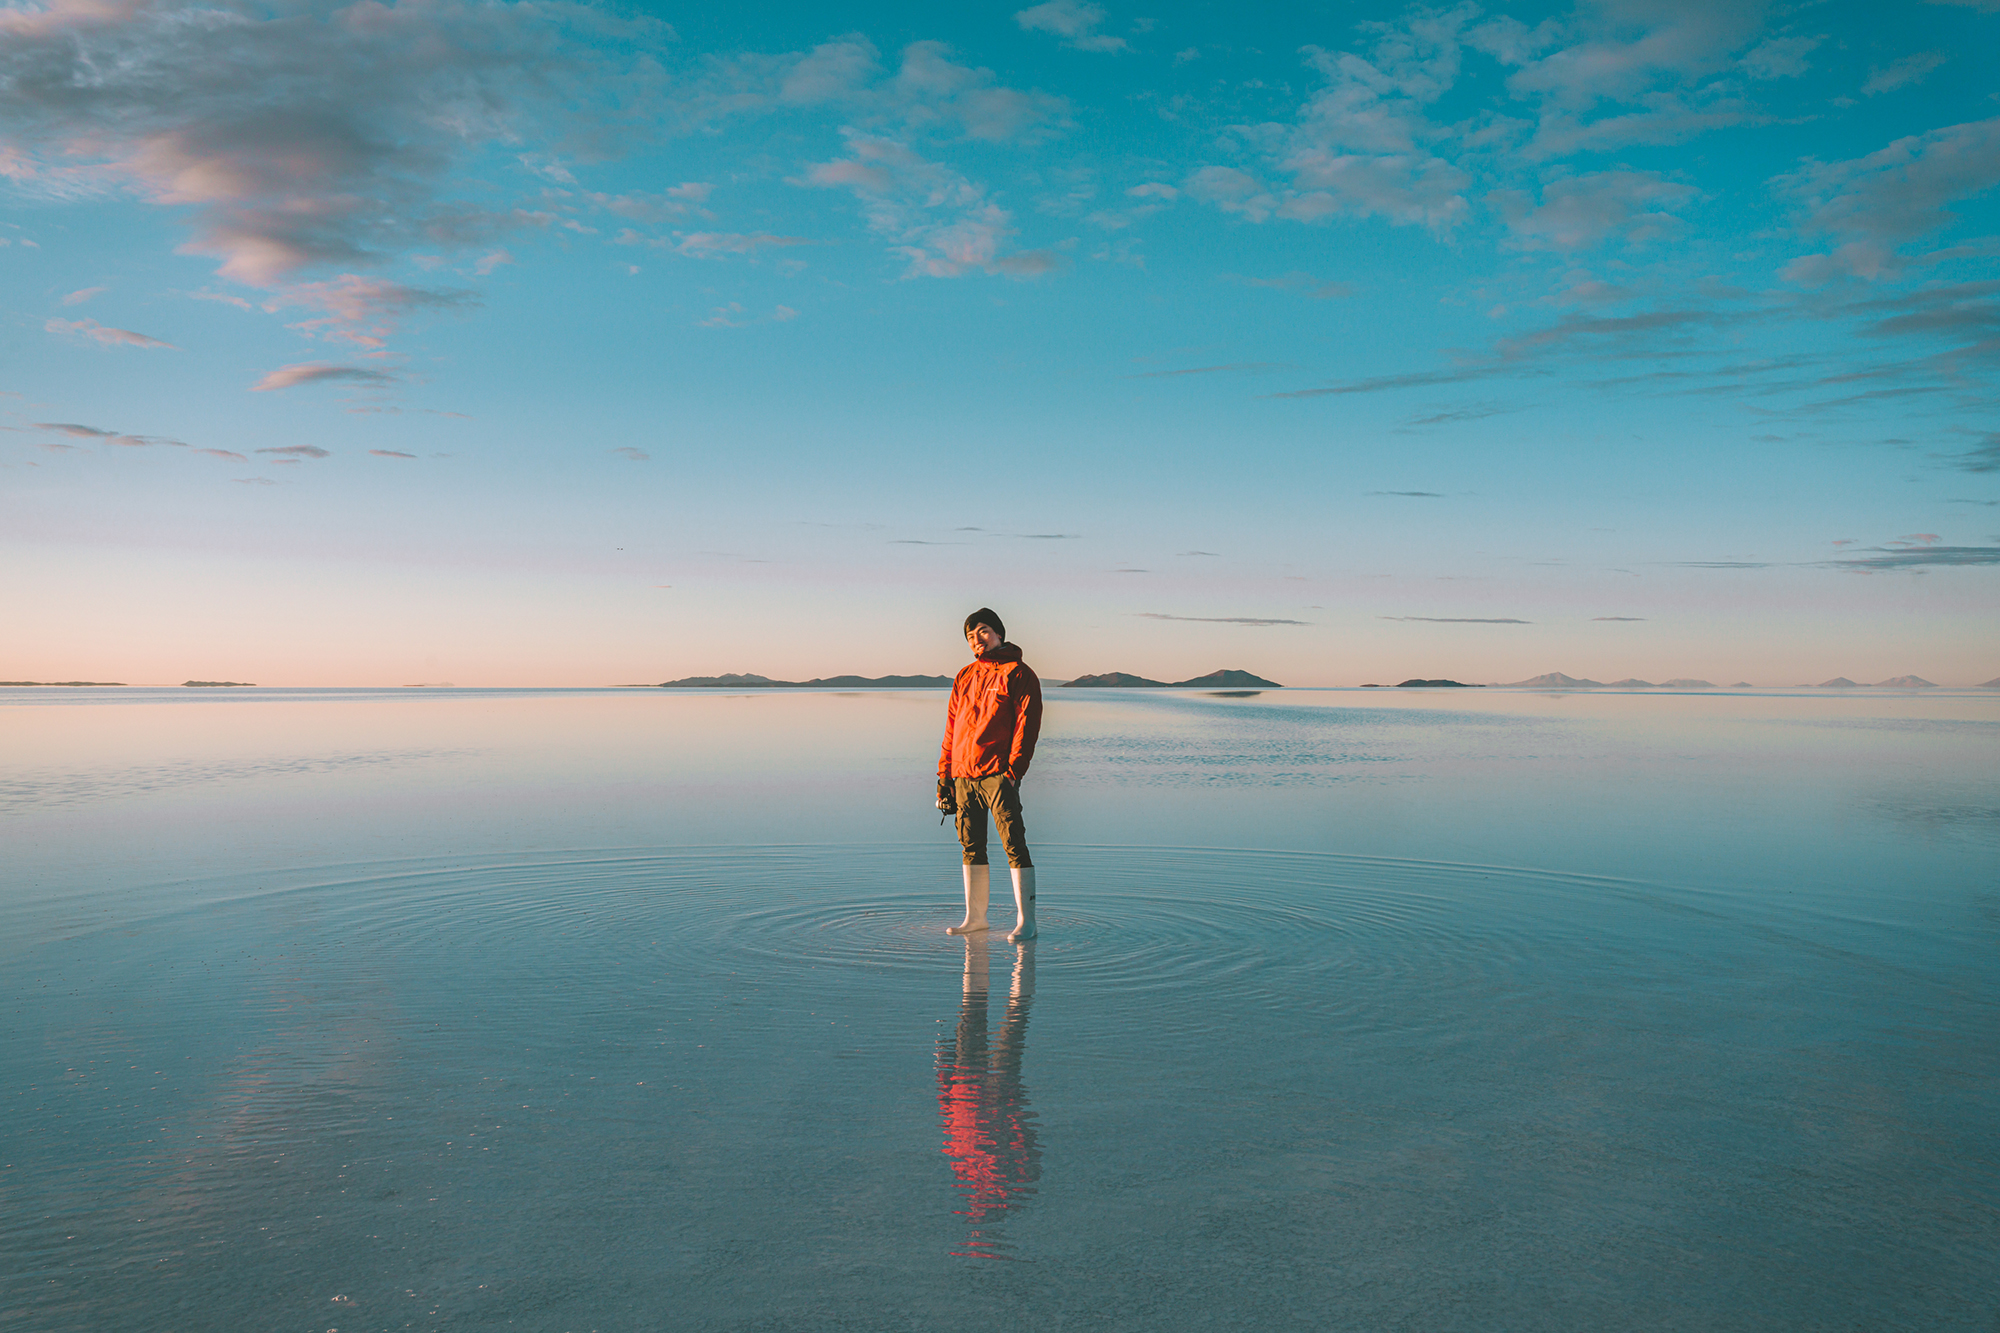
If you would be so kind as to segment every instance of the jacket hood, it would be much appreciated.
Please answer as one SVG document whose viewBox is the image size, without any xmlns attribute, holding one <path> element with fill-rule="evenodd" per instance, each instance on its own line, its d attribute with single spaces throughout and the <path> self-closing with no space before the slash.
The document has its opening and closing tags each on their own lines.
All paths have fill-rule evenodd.
<svg viewBox="0 0 2000 1333">
<path fill-rule="evenodd" d="M 992 650 L 979 654 L 977 660 L 987 662 L 1009 663 L 1021 661 L 1023 656 L 1020 648 L 1010 642 L 1004 642 Z"/>
</svg>

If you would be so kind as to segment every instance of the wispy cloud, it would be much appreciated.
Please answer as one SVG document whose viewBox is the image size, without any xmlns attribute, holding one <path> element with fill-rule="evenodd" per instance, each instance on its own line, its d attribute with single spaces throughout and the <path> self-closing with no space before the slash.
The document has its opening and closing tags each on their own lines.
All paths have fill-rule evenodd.
<svg viewBox="0 0 2000 1333">
<path fill-rule="evenodd" d="M 414 459 L 418 456 L 408 452 L 382 449 L 369 449 L 369 453 L 374 456 L 389 458 L 408 459 Z"/>
<path fill-rule="evenodd" d="M 1624 616 L 1598 616 L 1591 619 L 1598 622 L 1641 622 L 1647 618 Z"/>
<path fill-rule="evenodd" d="M 637 462 L 650 461 L 651 455 L 644 450 L 634 447 L 626 446 L 608 450 L 613 455 L 631 461 Z"/>
<path fill-rule="evenodd" d="M 1854 572 L 1920 570 L 1931 567 L 1978 566 L 2000 565 L 2000 546 L 1978 547 L 1934 545 L 1921 545 L 1906 549 L 1891 549 L 1887 547 L 1865 548 L 1872 553 L 1817 563 L 1823 567 Z"/>
<path fill-rule="evenodd" d="M 289 284 L 267 302 L 265 309 L 272 311 L 285 307 L 303 307 L 324 311 L 323 315 L 288 326 L 310 337 L 322 336 L 373 351 L 383 348 L 404 319 L 418 311 L 466 311 L 482 304 L 479 293 L 464 289 L 418 287 L 393 281 L 347 273 L 328 281 Z"/>
<path fill-rule="evenodd" d="M 1943 52 L 1924 52 L 1901 58 L 1884 67 L 1872 69 L 1861 89 L 1862 95 L 1871 97 L 1906 86 L 1922 82 L 1933 71 L 1949 59 Z"/>
<path fill-rule="evenodd" d="M 314 445 L 293 445 L 261 448 L 254 451 L 259 454 L 267 454 L 295 460 L 303 458 L 322 459 L 330 456 L 330 451 Z"/>
<path fill-rule="evenodd" d="M 91 440 L 106 444 L 132 448 L 149 447 L 157 444 L 186 447 L 182 441 L 161 437 L 136 435 L 77 423 L 63 422 L 32 422 L 34 429 L 60 434 L 70 438 Z M 63 446 L 66 450 L 74 446 Z"/>
<path fill-rule="evenodd" d="M 72 291 L 61 298 L 61 304 L 65 306 L 73 306 L 85 303 L 95 296 L 107 290 L 102 286 L 94 286 Z"/>
<path fill-rule="evenodd" d="M 1195 617 L 1156 613 L 1135 613 L 1136 617 L 1164 621 L 1230 624 L 1255 627 L 1308 625 L 1312 623 L 1293 619 L 1246 617 Z"/>
<path fill-rule="evenodd" d="M 252 391 L 261 392 L 280 390 L 314 383 L 343 382 L 365 385 L 383 385 L 397 382 L 397 376 L 381 370 L 322 362 L 310 362 L 288 365 L 268 373 L 252 386 Z"/>
<path fill-rule="evenodd" d="M 1632 247 L 1674 236 L 1685 226 L 1674 211 L 1699 199 L 1700 190 L 1654 173 L 1620 170 L 1557 179 L 1544 186 L 1539 204 L 1528 191 L 1495 190 L 1486 199 L 1508 225 L 1510 248 L 1532 251 L 1544 250 L 1568 253 L 1597 248 L 1613 240 Z"/>
<path fill-rule="evenodd" d="M 72 321 L 52 318 L 45 323 L 44 330 L 51 333 L 88 339 L 106 345 L 119 345 L 153 349 L 174 349 L 172 344 L 133 331 L 101 325 L 97 321 L 88 318 Z"/>
<path fill-rule="evenodd" d="M 1388 621 L 1465 624 L 1503 624 L 1522 625 L 1534 623 L 1523 619 L 1505 618 L 1456 618 L 1413 616 L 1379 616 L 1375 618 Z"/>
<path fill-rule="evenodd" d="M 1078 50 L 1106 53 L 1128 50 L 1128 43 L 1122 38 L 1099 32 L 1107 16 L 1102 6 L 1083 0 L 1049 0 L 1045 3 L 1014 13 L 1015 22 L 1024 30 L 1051 34 L 1063 39 L 1064 44 Z"/>
<path fill-rule="evenodd" d="M 734 233 L 712 232 L 678 233 L 665 237 L 648 236 L 627 228 L 614 239 L 616 244 L 668 249 L 692 257 L 708 257 L 721 254 L 750 255 L 761 249 L 812 246 L 820 243 L 808 238 L 762 233 Z"/>
<path fill-rule="evenodd" d="M 1017 231 L 1011 213 L 990 198 L 986 187 L 943 163 L 926 158 L 905 141 L 845 128 L 847 155 L 813 165 L 791 183 L 804 187 L 847 189 L 858 198 L 870 229 L 891 242 L 892 248 L 907 261 L 906 277 L 956 278 L 976 271 L 1021 279 L 1043 276 L 1061 266 L 1061 257 L 1051 250 L 1008 251 Z"/>
<path fill-rule="evenodd" d="M 1950 463 L 1959 470 L 1975 473 L 1989 473 L 2000 471 L 2000 431 L 1984 432 L 1983 443 L 1972 450 L 1951 456 Z"/>
<path fill-rule="evenodd" d="M 1844 243 L 1832 251 L 1798 257 L 1786 268 L 1784 277 L 1811 286 L 1845 275 L 1873 280 L 1895 273 L 1904 265 L 1896 249 L 1949 223 L 1949 205 L 1991 189 L 2000 179 L 2000 116 L 1907 136 L 1863 157 L 1827 163 L 1809 163 L 1798 171 L 1772 178 L 1771 186 L 1798 201 L 1800 231 L 1843 239 Z"/>
</svg>

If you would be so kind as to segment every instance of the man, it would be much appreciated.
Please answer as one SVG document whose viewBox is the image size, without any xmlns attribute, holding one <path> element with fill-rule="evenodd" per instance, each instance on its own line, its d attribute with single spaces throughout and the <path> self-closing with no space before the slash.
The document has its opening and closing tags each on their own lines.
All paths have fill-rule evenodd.
<svg viewBox="0 0 2000 1333">
<path fill-rule="evenodd" d="M 1005 640 L 1004 625 L 994 611 L 983 607 L 965 619 L 965 636 L 975 659 L 958 672 L 951 691 L 938 771 L 938 809 L 957 815 L 957 828 L 964 852 L 965 920 L 947 932 L 965 935 L 986 929 L 990 879 L 987 850 L 988 812 L 994 817 L 1008 860 L 1019 919 L 1008 940 L 1018 942 L 1036 937 L 1035 872 L 1026 841 L 1018 788 L 1032 758 L 1041 722 L 1042 702 L 1039 678 L 1023 661 L 1020 649 Z"/>
</svg>

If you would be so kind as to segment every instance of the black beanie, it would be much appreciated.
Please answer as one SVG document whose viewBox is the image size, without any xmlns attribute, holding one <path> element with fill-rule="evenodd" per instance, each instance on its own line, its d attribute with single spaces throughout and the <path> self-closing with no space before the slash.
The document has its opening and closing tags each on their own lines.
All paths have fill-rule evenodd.
<svg viewBox="0 0 2000 1333">
<path fill-rule="evenodd" d="M 1003 641 L 1007 638 L 1003 622 L 992 609 L 982 607 L 969 615 L 966 619 L 964 629 L 966 634 L 970 635 L 975 626 L 982 624 L 990 626 Z"/>
</svg>

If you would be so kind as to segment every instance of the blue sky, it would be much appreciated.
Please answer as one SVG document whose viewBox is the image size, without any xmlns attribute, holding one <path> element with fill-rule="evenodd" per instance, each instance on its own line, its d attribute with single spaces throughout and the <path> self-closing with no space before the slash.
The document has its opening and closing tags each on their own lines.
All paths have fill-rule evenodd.
<svg viewBox="0 0 2000 1333">
<path fill-rule="evenodd" d="M 595 684 L 744 669 L 776 675 L 950 669 L 964 611 L 993 604 L 1046 675 L 1125 669 L 1167 678 L 1238 665 L 1296 684 L 1569 674 L 1782 682 L 1913 673 L 1956 684 L 1999 675 L 2000 105 L 1987 58 L 2000 44 L 2000 3 L 1362 6 L 620 7 L 580 4 L 223 5 L 84 1 L 0 8 L 1 502 L 8 678 Z"/>
</svg>

